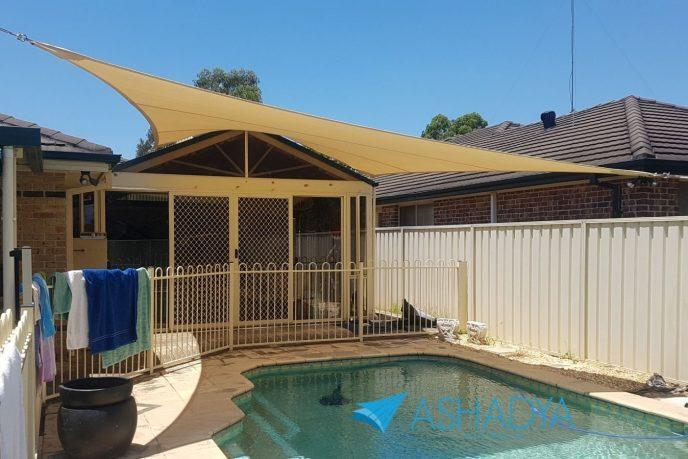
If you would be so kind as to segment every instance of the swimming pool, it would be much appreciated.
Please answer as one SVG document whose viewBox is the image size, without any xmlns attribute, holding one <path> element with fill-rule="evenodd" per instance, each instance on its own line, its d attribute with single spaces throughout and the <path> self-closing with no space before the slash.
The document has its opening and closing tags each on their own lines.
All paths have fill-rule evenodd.
<svg viewBox="0 0 688 459">
<path fill-rule="evenodd" d="M 683 424 L 556 388 L 484 366 L 449 358 L 431 357 L 391 357 L 324 362 L 261 368 L 245 374 L 255 385 L 254 390 L 234 400 L 247 415 L 242 421 L 216 436 L 215 440 L 228 456 L 262 458 L 289 457 L 395 457 L 571 457 L 575 456 L 592 457 L 688 457 L 688 442 Z"/>
</svg>

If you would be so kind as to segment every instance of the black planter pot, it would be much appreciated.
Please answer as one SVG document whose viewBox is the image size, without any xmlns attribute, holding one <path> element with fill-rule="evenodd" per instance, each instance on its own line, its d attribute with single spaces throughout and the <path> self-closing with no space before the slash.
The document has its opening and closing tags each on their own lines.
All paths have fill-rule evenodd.
<svg viewBox="0 0 688 459">
<path fill-rule="evenodd" d="M 114 458 L 123 455 L 133 440 L 137 424 L 137 410 L 135 400 L 131 395 L 133 384 L 130 379 L 115 377 L 104 377 L 100 378 L 87 378 L 72 380 L 60 386 L 60 398 L 62 403 L 58 413 L 58 434 L 65 453 L 70 457 L 87 459 L 92 458 Z"/>
</svg>

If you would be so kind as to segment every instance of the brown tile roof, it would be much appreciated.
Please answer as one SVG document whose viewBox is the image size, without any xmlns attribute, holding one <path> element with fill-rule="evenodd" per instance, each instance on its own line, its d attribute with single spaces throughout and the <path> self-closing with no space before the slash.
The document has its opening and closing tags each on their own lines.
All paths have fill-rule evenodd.
<svg viewBox="0 0 688 459">
<path fill-rule="evenodd" d="M 648 159 L 682 161 L 688 161 L 688 108 L 632 96 L 599 105 L 557 118 L 555 127 L 545 131 L 541 122 L 523 125 L 508 121 L 447 140 L 449 142 L 553 159 L 597 165 L 610 165 Z M 377 197 L 382 200 L 406 199 L 445 193 L 458 188 L 464 189 L 483 187 L 513 179 L 542 176 L 544 174 L 520 173 L 425 173 L 421 174 L 398 174 L 376 177 L 379 185 L 376 191 Z"/>
<path fill-rule="evenodd" d="M 42 127 L 34 123 L 15 118 L 9 115 L 0 113 L 0 127 L 4 126 L 21 127 L 36 127 L 40 128 L 41 136 L 41 145 L 44 152 L 85 153 L 99 153 L 112 155 L 112 150 L 108 147 L 96 144 L 88 141 L 82 138 L 74 137 L 52 129 Z"/>
</svg>

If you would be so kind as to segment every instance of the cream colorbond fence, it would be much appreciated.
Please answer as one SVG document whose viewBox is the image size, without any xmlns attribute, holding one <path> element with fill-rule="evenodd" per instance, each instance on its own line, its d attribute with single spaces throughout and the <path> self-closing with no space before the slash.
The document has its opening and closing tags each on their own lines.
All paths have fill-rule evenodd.
<svg viewBox="0 0 688 459">
<path fill-rule="evenodd" d="M 688 318 L 688 217 L 663 218 L 546 222 L 435 227 L 383 228 L 377 230 L 376 263 L 384 263 L 386 259 L 422 259 L 437 263 L 446 259 L 463 260 L 468 263 L 468 319 L 487 323 L 490 335 L 501 340 L 558 354 L 569 354 L 647 372 L 657 371 L 670 378 L 688 381 L 688 336 L 680 327 Z"/>
<path fill-rule="evenodd" d="M 9 415 L 18 423 L 22 418 L 25 423 L 26 440 L 28 457 L 33 458 L 37 457 L 37 439 L 40 425 L 41 403 L 41 386 L 37 385 L 36 380 L 35 348 L 34 319 L 33 306 L 21 310 L 20 317 L 15 325 L 14 309 L 5 310 L 0 316 L 0 351 L 11 342 L 19 352 L 21 360 L 21 383 L 23 400 L 21 404 L 24 410 L 23 416 Z"/>
</svg>

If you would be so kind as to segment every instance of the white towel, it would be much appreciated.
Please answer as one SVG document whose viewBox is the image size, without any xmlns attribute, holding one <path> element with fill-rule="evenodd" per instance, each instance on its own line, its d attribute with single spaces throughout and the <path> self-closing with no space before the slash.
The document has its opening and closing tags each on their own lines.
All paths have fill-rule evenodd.
<svg viewBox="0 0 688 459">
<path fill-rule="evenodd" d="M 38 284 L 36 282 L 32 282 L 32 299 L 34 306 L 34 318 L 37 323 L 41 318 L 40 292 Z"/>
<path fill-rule="evenodd" d="M 67 272 L 67 278 L 72 295 L 71 304 L 67 325 L 67 339 L 66 341 L 67 349 L 79 349 L 88 347 L 89 341 L 88 310 L 88 304 L 84 277 L 82 270 L 76 270 Z"/>
<path fill-rule="evenodd" d="M 24 397 L 21 376 L 22 367 L 20 354 L 13 342 L 9 341 L 5 344 L 0 355 L 0 457 L 4 459 L 23 459 L 28 457 L 25 413 L 24 408 Z"/>
</svg>

